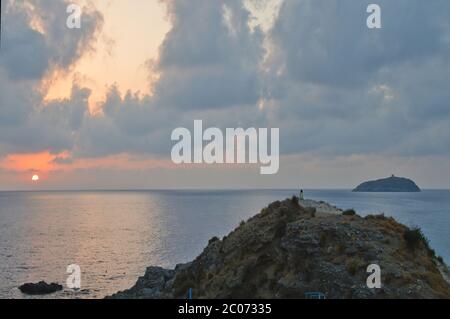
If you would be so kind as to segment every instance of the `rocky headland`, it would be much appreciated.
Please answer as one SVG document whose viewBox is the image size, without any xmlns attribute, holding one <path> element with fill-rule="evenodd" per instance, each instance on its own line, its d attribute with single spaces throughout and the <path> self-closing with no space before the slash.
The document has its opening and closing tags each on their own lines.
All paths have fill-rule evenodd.
<svg viewBox="0 0 450 319">
<path fill-rule="evenodd" d="M 190 289 L 194 299 L 201 298 L 305 298 L 308 292 L 320 292 L 329 298 L 450 298 L 449 270 L 441 258 L 436 255 L 419 229 L 411 229 L 384 215 L 360 217 L 353 210 L 343 211 L 323 202 L 301 201 L 295 198 L 274 202 L 223 238 L 212 238 L 202 253 L 193 262 L 177 265 L 174 270 L 150 266 L 133 287 L 107 298 L 186 298 Z M 373 289 L 367 287 L 367 267 L 372 264 L 380 265 L 382 287 Z"/>
</svg>

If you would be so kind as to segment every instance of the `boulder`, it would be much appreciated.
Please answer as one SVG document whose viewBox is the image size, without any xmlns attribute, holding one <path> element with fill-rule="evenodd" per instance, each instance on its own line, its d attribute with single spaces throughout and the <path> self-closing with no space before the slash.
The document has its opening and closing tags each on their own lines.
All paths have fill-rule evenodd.
<svg viewBox="0 0 450 319">
<path fill-rule="evenodd" d="M 43 281 L 38 282 L 40 283 L 26 283 L 20 286 L 19 289 L 22 293 L 30 295 L 44 295 L 54 293 L 63 290 L 63 286 L 56 283 L 53 283 L 49 284 Z"/>
</svg>

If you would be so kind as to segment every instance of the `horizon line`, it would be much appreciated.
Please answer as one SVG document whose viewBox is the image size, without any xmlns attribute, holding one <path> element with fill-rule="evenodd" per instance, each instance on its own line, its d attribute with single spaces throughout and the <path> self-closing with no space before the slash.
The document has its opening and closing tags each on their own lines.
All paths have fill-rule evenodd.
<svg viewBox="0 0 450 319">
<path fill-rule="evenodd" d="M 322 187 L 310 188 L 307 187 L 303 188 L 135 188 L 137 189 L 131 188 L 127 189 L 115 188 L 107 189 L 109 188 L 75 189 L 10 189 L 12 190 L 4 189 L 0 189 L 0 192 L 135 192 L 158 191 L 294 191 L 303 189 L 305 191 L 337 190 L 346 191 L 351 191 L 355 188 L 335 187 L 337 188 L 320 188 Z M 450 188 L 422 188 L 421 191 L 450 191 Z"/>
</svg>

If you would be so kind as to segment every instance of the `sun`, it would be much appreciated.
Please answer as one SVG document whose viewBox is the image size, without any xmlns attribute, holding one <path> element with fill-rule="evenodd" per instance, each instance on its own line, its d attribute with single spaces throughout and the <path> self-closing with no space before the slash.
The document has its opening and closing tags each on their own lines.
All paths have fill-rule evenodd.
<svg viewBox="0 0 450 319">
<path fill-rule="evenodd" d="M 39 176 L 37 175 L 33 175 L 32 177 L 32 181 L 36 182 L 39 181 Z"/>
</svg>

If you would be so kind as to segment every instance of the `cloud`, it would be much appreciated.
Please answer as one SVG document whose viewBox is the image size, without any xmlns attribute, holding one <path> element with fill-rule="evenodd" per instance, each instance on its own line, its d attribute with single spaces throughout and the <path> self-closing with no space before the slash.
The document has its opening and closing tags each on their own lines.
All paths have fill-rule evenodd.
<svg viewBox="0 0 450 319">
<path fill-rule="evenodd" d="M 7 1 L 4 10 L 4 14 L 2 26 L 2 53 L 0 57 L 0 64 L 6 71 L 11 80 L 40 80 L 45 74 L 53 69 L 66 69 L 71 67 L 83 54 L 92 49 L 91 43 L 97 31 L 101 28 L 103 21 L 100 13 L 89 7 L 84 7 L 83 18 L 83 28 L 67 30 L 66 23 L 67 15 L 66 10 L 69 0 L 26 0 L 24 1 Z"/>
<path fill-rule="evenodd" d="M 84 119 L 83 126 L 78 133 L 76 153 L 79 156 L 103 156 L 123 152 L 154 154 L 156 156 L 168 156 L 171 147 L 170 134 L 173 129 L 180 126 L 192 126 L 194 119 L 200 118 L 218 126 L 228 123 L 232 124 L 244 114 L 247 118 L 258 118 L 255 114 L 261 90 L 261 71 L 260 66 L 264 52 L 262 45 L 263 35 L 259 28 L 251 29 L 248 24 L 251 15 L 242 2 L 196 0 L 192 2 L 173 0 L 165 2 L 172 25 L 160 48 L 160 54 L 157 60 L 150 63 L 154 71 L 160 74 L 152 96 L 141 97 L 129 91 L 123 98 L 116 87 L 111 87 L 102 106 L 102 114 Z M 191 10 L 194 5 L 197 10 Z"/>
<path fill-rule="evenodd" d="M 63 72 L 74 66 L 81 56 L 92 49 L 92 42 L 95 42 L 97 32 L 102 26 L 102 16 L 92 8 L 86 6 L 83 17 L 83 28 L 79 30 L 67 30 L 66 25 L 66 8 L 69 2 L 61 0 L 28 0 L 24 1 L 7 1 L 3 4 L 2 37 L 2 47 L 0 53 L 0 156 L 13 152 L 29 152 L 46 150 L 54 152 L 72 148 L 74 144 L 74 132 L 80 128 L 82 119 L 87 109 L 87 99 L 90 94 L 89 90 L 80 88 L 74 83 L 71 99 L 51 102 L 48 106 L 44 99 L 45 92 L 44 81 L 46 76 L 55 71 Z"/>
<path fill-rule="evenodd" d="M 194 119 L 203 119 L 205 126 L 224 127 L 279 127 L 281 135 L 281 155 L 306 154 L 320 158 L 384 157 L 435 156 L 449 159 L 450 116 L 450 54 L 450 2 L 443 0 L 428 2 L 419 0 L 377 1 L 382 9 L 382 30 L 369 30 L 366 25 L 366 8 L 370 1 L 336 0 L 284 0 L 271 28 L 264 31 L 254 24 L 255 19 L 243 1 L 164 0 L 172 26 L 161 45 L 158 58 L 147 62 L 158 75 L 152 95 L 144 96 L 131 92 L 122 97 L 117 87 L 110 88 L 98 115 L 89 114 L 87 103 L 91 91 L 74 83 L 71 96 L 63 100 L 44 102 L 42 88 L 46 75 L 57 70 L 73 68 L 82 55 L 92 50 L 103 20 L 101 14 L 91 7 L 83 21 L 83 29 L 73 32 L 65 28 L 65 0 L 30 0 L 23 3 L 9 1 L 5 19 L 4 41 L 0 57 L 0 156 L 16 152 L 49 151 L 56 154 L 66 151 L 70 153 L 70 163 L 80 158 L 99 157 L 126 153 L 157 157 L 169 157 L 171 147 L 170 132 L 177 127 L 191 127 Z M 57 164 L 69 164 L 67 158 L 56 158 Z"/>
<path fill-rule="evenodd" d="M 249 25 L 250 13 L 241 1 L 211 1 L 197 0 L 188 2 L 177 0 L 165 1 L 168 7 L 168 13 L 172 23 L 172 28 L 165 38 L 160 50 L 160 56 L 156 69 L 162 74 L 155 88 L 158 104 L 165 107 L 175 107 L 181 110 L 198 109 L 222 108 L 238 105 L 255 105 L 259 97 L 260 87 L 260 64 L 264 53 L 262 45 L 263 35 L 258 28 L 252 30 Z"/>
<path fill-rule="evenodd" d="M 305 0 L 303 1 L 285 1 L 275 26 L 272 31 L 272 38 L 284 59 L 287 76 L 293 79 L 313 83 L 341 86 L 349 85 L 353 86 L 366 84 L 384 69 L 409 62 L 422 63 L 428 60 L 430 56 L 448 55 L 448 44 L 445 40 L 448 32 L 448 13 L 449 3 L 444 0 L 439 0 L 428 3 L 416 0 L 378 1 L 382 11 L 382 29 L 377 30 L 369 29 L 366 25 L 366 9 L 371 1 L 331 0 Z"/>
<path fill-rule="evenodd" d="M 378 1 L 382 11 L 382 30 L 367 29 L 366 22 L 368 1 L 328 1 L 318 0 L 288 1 L 283 3 L 279 16 L 270 34 L 272 46 L 269 80 L 265 99 L 276 107 L 268 111 L 270 119 L 281 126 L 283 150 L 290 153 L 313 151 L 318 154 L 377 154 L 410 156 L 415 155 L 449 154 L 450 150 L 444 136 L 450 134 L 450 128 L 442 123 L 449 121 L 449 91 L 444 83 L 450 83 L 450 29 L 448 21 L 450 9 L 450 2 L 438 0 L 428 3 L 420 1 Z"/>
</svg>

